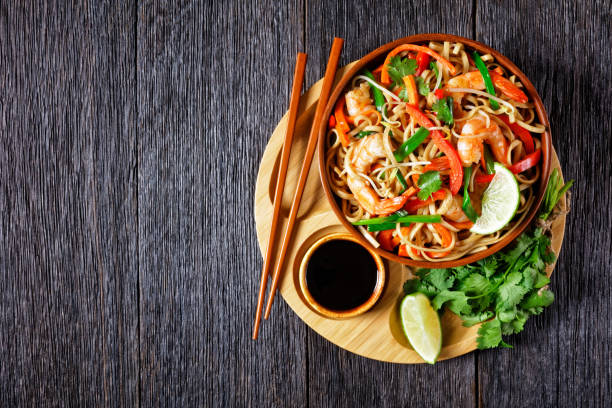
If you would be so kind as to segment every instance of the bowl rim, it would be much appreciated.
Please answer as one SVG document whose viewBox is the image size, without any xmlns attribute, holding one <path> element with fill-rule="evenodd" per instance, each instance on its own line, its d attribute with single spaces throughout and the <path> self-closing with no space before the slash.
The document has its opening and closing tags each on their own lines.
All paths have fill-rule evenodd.
<svg viewBox="0 0 612 408">
<path fill-rule="evenodd" d="M 528 78 L 512 61 L 496 50 L 480 42 L 456 35 L 437 33 L 430 33 L 408 36 L 380 46 L 360 59 L 346 72 L 335 86 L 328 101 L 320 124 L 317 148 L 320 178 L 327 200 L 336 216 L 349 233 L 368 249 L 389 260 L 410 266 L 424 268 L 448 268 L 460 266 L 475 262 L 491 255 L 502 249 L 516 239 L 532 222 L 542 202 L 550 173 L 552 141 L 548 116 L 542 101 L 536 89 Z M 497 243 L 483 251 L 454 260 L 436 262 L 413 260 L 373 246 L 345 217 L 338 205 L 334 194 L 330 187 L 325 162 L 326 140 L 328 121 L 338 98 L 351 79 L 366 66 L 401 44 L 413 43 L 427 43 L 431 41 L 440 41 L 461 42 L 467 47 L 485 54 L 490 53 L 497 62 L 517 77 L 522 83 L 527 94 L 534 104 L 536 113 L 541 124 L 545 126 L 545 132 L 541 134 L 542 155 L 541 170 L 539 186 L 534 203 L 519 226 L 506 235 Z"/>
</svg>

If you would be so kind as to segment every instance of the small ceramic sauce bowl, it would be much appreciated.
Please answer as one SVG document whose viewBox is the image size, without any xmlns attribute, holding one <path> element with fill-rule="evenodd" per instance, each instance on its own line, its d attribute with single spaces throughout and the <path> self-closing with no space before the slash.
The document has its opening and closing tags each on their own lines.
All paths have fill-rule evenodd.
<svg viewBox="0 0 612 408">
<path fill-rule="evenodd" d="M 339 319 L 360 315 L 372 308 L 382 295 L 386 279 L 386 272 L 384 262 L 380 256 L 364 246 L 353 235 L 346 233 L 334 233 L 318 239 L 306 252 L 301 262 L 299 272 L 299 285 L 304 299 L 310 307 L 323 316 L 328 318 Z"/>
</svg>

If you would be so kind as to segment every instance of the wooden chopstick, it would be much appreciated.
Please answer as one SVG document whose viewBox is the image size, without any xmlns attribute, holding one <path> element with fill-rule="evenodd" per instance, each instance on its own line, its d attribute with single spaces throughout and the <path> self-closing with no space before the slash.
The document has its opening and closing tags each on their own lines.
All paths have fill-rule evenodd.
<svg viewBox="0 0 612 408">
<path fill-rule="evenodd" d="M 333 42 L 324 78 L 321 92 L 310 132 L 309 139 L 304 159 L 301 169 L 298 182 L 290 211 L 288 223 L 282 241 L 281 251 L 274 272 L 270 292 L 264 315 L 264 319 L 268 319 L 279 282 L 280 272 L 283 266 L 285 257 L 289 244 L 306 182 L 317 142 L 318 131 L 325 107 L 329 98 L 335 77 L 338 63 L 343 44 L 343 39 L 336 37 Z"/>
<path fill-rule="evenodd" d="M 268 242 L 268 246 L 261 274 L 260 285 L 255 319 L 252 337 L 253 341 L 257 339 L 262 312 L 270 265 L 276 236 L 276 232 L 284 188 L 287 170 L 299 105 L 301 90 L 303 82 L 307 58 L 307 54 L 299 52 L 297 56 L 292 88 L 289 111 L 287 129 L 281 155 L 281 162 L 276 184 L 274 196 L 274 208 L 270 233 Z"/>
</svg>

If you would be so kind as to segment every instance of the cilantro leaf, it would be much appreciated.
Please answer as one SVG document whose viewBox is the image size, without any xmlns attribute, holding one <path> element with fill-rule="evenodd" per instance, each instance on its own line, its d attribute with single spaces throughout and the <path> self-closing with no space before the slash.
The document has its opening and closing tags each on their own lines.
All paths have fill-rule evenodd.
<svg viewBox="0 0 612 408">
<path fill-rule="evenodd" d="M 431 61 L 429 65 L 429 67 L 434 73 L 436 77 L 436 80 L 439 75 L 439 72 L 437 64 L 435 61 Z"/>
<path fill-rule="evenodd" d="M 463 292 L 457 291 L 450 291 L 446 290 L 441 292 L 433 299 L 432 304 L 435 309 L 438 310 L 441 308 L 444 303 L 449 302 L 448 307 L 450 310 L 459 315 L 466 314 L 471 314 L 472 309 L 468 302 L 468 298 Z"/>
<path fill-rule="evenodd" d="M 403 77 L 414 74 L 416 71 L 418 65 L 415 59 L 402 58 L 398 56 L 395 56 L 391 58 L 390 62 L 387 66 L 387 68 L 389 75 L 395 84 L 399 86 L 403 86 Z"/>
<path fill-rule="evenodd" d="M 427 96 L 430 92 L 429 85 L 425 83 L 424 79 L 423 78 L 419 76 L 420 77 L 416 77 L 416 82 L 419 94 L 423 96 Z"/>
<path fill-rule="evenodd" d="M 543 307 L 546 307 L 553 303 L 554 299 L 554 294 L 549 290 L 541 290 L 539 291 L 535 291 L 529 296 L 521 303 L 521 307 L 529 311 L 533 314 L 537 314 L 541 313 Z"/>
<path fill-rule="evenodd" d="M 449 97 L 438 100 L 432 106 L 433 111 L 437 113 L 437 117 L 446 124 L 451 125 L 453 124 L 452 101 L 453 100 Z"/>
<path fill-rule="evenodd" d="M 427 280 L 434 286 L 441 291 L 447 290 L 451 288 L 455 279 L 450 273 L 447 269 L 432 269 L 427 276 Z"/>
<path fill-rule="evenodd" d="M 402 101 L 407 102 L 409 98 L 408 97 L 408 93 L 405 87 L 401 89 L 398 95 L 398 96 Z"/>
<path fill-rule="evenodd" d="M 503 335 L 509 335 L 518 333 L 522 331 L 527 320 L 529 316 L 529 314 L 522 311 L 521 309 L 516 312 L 515 318 L 509 322 L 502 323 L 501 327 Z"/>
<path fill-rule="evenodd" d="M 505 323 L 513 321 L 515 318 L 517 313 L 517 309 L 518 308 L 514 307 L 511 309 L 509 309 L 498 312 L 498 318 L 501 322 L 505 322 Z"/>
<path fill-rule="evenodd" d="M 497 306 L 499 310 L 504 310 L 516 306 L 523 298 L 528 291 L 528 289 L 518 284 L 522 279 L 522 274 L 519 272 L 512 272 L 507 278 L 506 282 L 498 288 L 498 304 Z"/>
<path fill-rule="evenodd" d="M 463 280 L 459 286 L 459 289 L 463 291 L 467 294 L 474 295 L 479 295 L 487 293 L 491 289 L 491 285 L 488 279 L 482 275 L 478 273 L 473 273 Z"/>
<path fill-rule="evenodd" d="M 498 319 L 494 319 L 481 325 L 478 331 L 477 345 L 479 349 L 484 349 L 497 347 L 502 341 L 501 323 Z"/>
<path fill-rule="evenodd" d="M 486 311 L 484 312 L 472 315 L 462 315 L 461 317 L 463 321 L 463 326 L 465 327 L 469 327 L 487 320 L 493 317 L 494 313 L 490 311 Z"/>
<path fill-rule="evenodd" d="M 454 273 L 457 280 L 461 281 L 471 273 L 472 273 L 472 269 L 470 267 L 466 265 L 467 266 L 461 266 L 453 269 L 453 273 Z"/>
<path fill-rule="evenodd" d="M 534 288 L 538 288 L 537 289 L 541 288 L 546 285 L 550 283 L 550 279 L 543 273 L 538 273 L 534 284 Z"/>
<path fill-rule="evenodd" d="M 420 190 L 417 195 L 420 200 L 425 200 L 431 196 L 434 192 L 439 190 L 442 186 L 442 182 L 438 171 L 432 170 L 433 171 L 428 171 L 420 175 L 417 184 Z"/>
<path fill-rule="evenodd" d="M 483 272 L 484 272 L 486 278 L 489 278 L 495 273 L 498 266 L 498 262 L 496 257 L 492 256 L 491 256 L 479 261 L 478 262 L 478 263 L 481 267 Z"/>
</svg>

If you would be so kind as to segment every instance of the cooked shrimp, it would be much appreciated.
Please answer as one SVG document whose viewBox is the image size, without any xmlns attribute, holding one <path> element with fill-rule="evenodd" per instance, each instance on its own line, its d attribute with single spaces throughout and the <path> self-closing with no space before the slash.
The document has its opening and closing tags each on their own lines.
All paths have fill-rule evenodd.
<svg viewBox="0 0 612 408">
<path fill-rule="evenodd" d="M 467 166 L 473 163 L 477 163 L 481 160 L 482 143 L 484 139 L 490 147 L 495 158 L 498 162 L 508 165 L 507 161 L 508 143 L 500 128 L 495 122 L 491 121 L 489 127 L 486 127 L 486 120 L 481 116 L 476 116 L 466 122 L 461 131 L 461 137 L 457 143 L 457 150 L 462 163 Z"/>
<path fill-rule="evenodd" d="M 396 197 L 385 199 L 381 199 L 363 176 L 349 174 L 347 181 L 348 186 L 355 198 L 364 209 L 369 213 L 373 215 L 388 215 L 402 208 L 408 198 L 407 194 Z M 360 140 L 355 148 L 352 163 L 355 169 L 360 172 L 365 173 L 369 172 L 371 166 L 377 159 L 385 157 L 385 151 L 383 141 L 383 135 L 379 133 Z"/>
<path fill-rule="evenodd" d="M 353 159 L 353 164 L 356 169 L 364 173 L 368 173 L 372 164 L 378 159 L 386 157 L 382 133 L 371 135 L 360 140 L 354 148 Z"/>
<path fill-rule="evenodd" d="M 382 216 L 390 214 L 402 208 L 409 196 L 401 195 L 393 198 L 383 199 L 381 200 L 377 193 L 372 189 L 367 180 L 361 177 L 353 177 L 349 176 L 347 179 L 347 183 L 355 198 L 364 209 L 369 213 L 373 215 L 380 215 Z"/>
<path fill-rule="evenodd" d="M 360 114 L 364 114 L 372 110 L 376 110 L 375 106 L 373 105 L 373 101 L 370 96 L 370 85 L 366 82 L 362 82 L 359 87 L 357 87 L 347 93 L 345 97 L 346 99 L 346 103 L 347 111 L 350 116 L 355 116 Z"/>
<path fill-rule="evenodd" d="M 479 90 L 484 90 L 485 86 L 483 78 L 479 71 L 472 71 L 449 79 L 445 87 L 446 88 L 467 88 Z M 526 94 L 510 81 L 502 76 L 492 71 L 489 71 L 493 84 L 497 88 L 506 96 L 509 98 L 522 103 L 526 103 L 528 100 Z"/>
<path fill-rule="evenodd" d="M 457 222 L 464 222 L 469 221 L 468 217 L 465 214 L 462 209 L 462 205 L 463 197 L 458 194 L 453 197 L 449 208 L 444 215 L 445 218 L 447 218 L 452 221 Z"/>
</svg>

